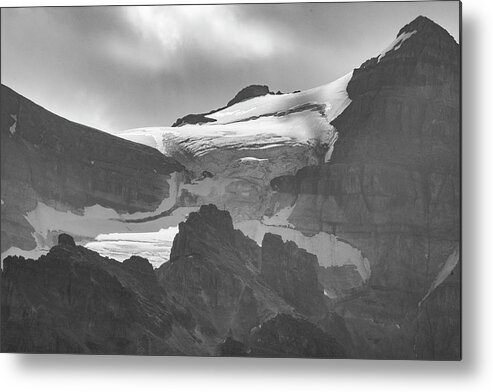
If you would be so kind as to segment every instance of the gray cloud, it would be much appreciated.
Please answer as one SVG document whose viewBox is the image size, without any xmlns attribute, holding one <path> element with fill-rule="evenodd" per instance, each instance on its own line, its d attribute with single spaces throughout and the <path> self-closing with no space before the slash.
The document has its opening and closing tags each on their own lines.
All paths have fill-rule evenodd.
<svg viewBox="0 0 493 392">
<path fill-rule="evenodd" d="M 411 2 L 407 3 L 303 4 L 198 6 L 134 8 L 128 7 L 26 8 L 2 9 L 2 82 L 48 109 L 69 119 L 112 132 L 135 127 L 169 125 L 178 117 L 188 113 L 205 111 L 224 105 L 240 88 L 253 83 L 267 84 L 274 90 L 289 91 L 308 88 L 327 83 L 358 66 L 366 59 L 379 53 L 395 36 L 401 27 L 419 15 L 426 15 L 447 29 L 458 39 L 458 2 Z"/>
</svg>

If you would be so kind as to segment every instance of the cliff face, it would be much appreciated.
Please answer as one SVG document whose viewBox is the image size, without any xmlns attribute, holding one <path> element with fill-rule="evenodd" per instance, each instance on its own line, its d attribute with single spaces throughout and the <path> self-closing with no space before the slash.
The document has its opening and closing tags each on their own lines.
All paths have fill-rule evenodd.
<svg viewBox="0 0 493 392">
<path fill-rule="evenodd" d="M 316 257 L 299 248 L 293 243 L 284 243 L 279 236 L 266 235 L 261 248 L 253 241 L 246 237 L 238 230 L 234 230 L 230 214 L 225 211 L 220 211 L 213 205 L 200 207 L 199 212 L 190 214 L 188 220 L 179 226 L 179 232 L 175 238 L 169 262 L 161 266 L 157 271 L 160 284 L 172 293 L 176 299 L 194 314 L 199 322 L 201 331 L 206 335 L 226 337 L 227 332 L 232 332 L 235 338 L 244 339 L 253 327 L 280 313 L 304 315 L 315 319 L 323 317 L 327 311 L 323 301 L 323 292 L 317 280 L 317 266 Z"/>
<path fill-rule="evenodd" d="M 429 296 L 424 299 L 420 304 L 416 321 L 415 353 L 418 359 L 446 360 L 455 360 L 461 357 L 461 336 L 459 332 L 461 327 L 461 271 L 460 264 L 457 264 L 444 281 L 437 287 L 431 291 Z"/>
<path fill-rule="evenodd" d="M 395 333 L 386 333 L 377 338 L 371 337 L 370 328 L 363 339 L 383 357 L 415 355 L 410 348 L 399 353 L 391 348 L 394 334 L 403 334 L 401 326 L 409 312 L 414 312 L 419 301 L 423 298 L 448 257 L 458 245 L 460 234 L 460 67 L 459 46 L 447 32 L 427 18 L 419 17 L 400 31 L 395 45 L 381 56 L 371 59 L 355 70 L 347 88 L 351 103 L 345 111 L 332 122 L 339 134 L 330 163 L 303 168 L 294 176 L 285 176 L 271 182 L 284 199 L 291 197 L 295 206 L 288 220 L 298 229 L 310 233 L 322 231 L 332 233 L 361 250 L 370 262 L 371 275 L 368 283 L 373 297 L 388 305 L 384 313 L 375 308 L 369 320 L 386 319 L 389 327 L 398 324 Z M 354 335 L 364 334 L 365 327 L 355 320 Z M 451 306 L 449 318 L 457 319 L 457 308 Z M 359 307 L 364 300 L 359 299 L 346 307 Z M 460 331 L 457 325 L 453 333 L 459 337 Z M 408 331 L 409 348 L 413 331 Z M 382 350 L 386 340 L 389 349 Z M 373 346 L 377 340 L 379 348 Z"/>
<path fill-rule="evenodd" d="M 326 312 L 322 287 L 318 282 L 317 272 L 319 267 L 316 256 L 303 249 L 299 249 L 294 242 L 289 241 L 285 244 L 280 236 L 266 233 L 263 240 L 261 252 L 262 256 L 260 273 L 267 284 L 271 287 L 283 298 L 289 303 L 302 311 L 306 314 L 318 314 Z"/>
<path fill-rule="evenodd" d="M 39 201 L 60 211 L 71 211 L 77 213 L 87 207 L 97 204 L 121 212 L 154 211 L 169 194 L 169 183 L 170 173 L 182 170 L 182 166 L 172 159 L 164 156 L 155 150 L 64 119 L 46 110 L 2 85 L 1 90 L 1 180 L 2 195 L 1 218 L 2 227 L 1 248 L 2 252 L 13 246 L 29 251 L 36 246 L 33 229 L 25 217 L 28 212 L 34 210 Z"/>
</svg>

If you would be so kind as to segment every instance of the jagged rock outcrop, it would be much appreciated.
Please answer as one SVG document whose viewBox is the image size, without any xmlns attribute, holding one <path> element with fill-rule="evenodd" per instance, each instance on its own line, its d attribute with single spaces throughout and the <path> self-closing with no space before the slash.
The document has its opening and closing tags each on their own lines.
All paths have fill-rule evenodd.
<svg viewBox="0 0 493 392">
<path fill-rule="evenodd" d="M 169 262 L 161 266 L 157 271 L 159 281 L 168 291 L 172 292 L 176 299 L 192 312 L 199 321 L 199 327 L 202 333 L 208 336 L 224 336 L 231 331 L 235 338 L 243 339 L 254 326 L 280 312 L 293 313 L 294 309 L 276 294 L 260 279 L 258 271 L 260 263 L 260 249 L 255 242 L 247 238 L 239 230 L 234 230 L 230 214 L 226 211 L 220 211 L 214 205 L 202 206 L 197 213 L 191 213 L 187 221 L 179 224 L 179 231 L 174 240 Z"/>
<path fill-rule="evenodd" d="M 85 208 L 96 204 L 121 212 L 154 211 L 170 193 L 169 179 L 171 173 L 182 170 L 182 166 L 173 159 L 166 157 L 155 150 L 70 121 L 53 114 L 18 94 L 2 84 L 1 89 L 1 227 L 1 252 L 11 247 L 30 250 L 36 246 L 33 228 L 24 216 L 41 202 L 60 211 L 78 213 Z"/>
<path fill-rule="evenodd" d="M 265 239 L 265 251 L 233 227 L 230 214 L 210 204 L 191 214 L 186 222 L 180 224 L 180 231 L 174 242 L 170 261 L 155 271 L 146 259 L 134 256 L 121 263 L 74 244 L 72 236 L 60 234 L 58 245 L 36 261 L 11 255 L 4 260 L 1 292 L 1 350 L 9 352 L 45 352 L 162 355 L 231 355 L 340 357 L 345 352 L 330 334 L 331 327 L 341 337 L 341 326 L 328 320 L 330 314 L 323 302 L 323 295 L 317 280 L 317 263 L 313 255 L 275 237 Z M 269 263 L 275 263 L 284 279 L 274 280 Z M 283 258 L 274 260 L 275 252 L 283 254 Z"/>
<path fill-rule="evenodd" d="M 194 340 L 193 331 L 189 330 L 174 316 L 176 312 L 167 300 L 164 291 L 156 291 L 157 281 L 154 275 L 155 286 L 144 274 L 138 274 L 129 266 L 132 262 L 123 264 L 100 256 L 82 247 L 59 245 L 52 248 L 49 253 L 36 261 L 15 256 L 5 258 L 2 272 L 1 299 L 1 352 L 124 354 L 155 355 L 197 354 L 207 352 Z M 143 266 L 144 261 L 139 261 L 139 269 L 147 271 L 150 266 Z"/>
<path fill-rule="evenodd" d="M 328 297 L 337 298 L 341 298 L 352 294 L 360 289 L 365 284 L 355 265 L 344 265 L 340 266 L 325 267 L 319 266 L 318 271 L 318 279 Z"/>
<path fill-rule="evenodd" d="M 228 102 L 227 106 L 231 106 L 242 101 L 260 96 L 266 95 L 270 93 L 269 87 L 265 85 L 251 85 L 244 88 L 237 93 L 233 99 Z"/>
<path fill-rule="evenodd" d="M 213 122 L 217 120 L 210 118 L 203 114 L 190 114 L 176 120 L 172 125 L 172 127 L 178 127 L 182 126 L 186 124 L 201 124 L 209 122 Z"/>
<path fill-rule="evenodd" d="M 253 98 L 270 94 L 274 94 L 269 90 L 268 86 L 258 85 L 251 85 L 244 88 L 237 93 L 234 98 L 229 101 L 226 105 L 220 108 L 205 113 L 193 114 L 189 114 L 177 119 L 172 125 L 172 127 L 179 127 L 185 125 L 193 125 L 198 124 L 198 125 L 217 121 L 217 120 L 208 116 L 231 106 L 237 103 Z M 282 95 L 282 93 L 278 91 L 278 95 Z"/>
<path fill-rule="evenodd" d="M 73 247 L 77 246 L 76 245 L 73 237 L 65 233 L 63 233 L 58 236 L 58 245 Z"/>
<path fill-rule="evenodd" d="M 174 241 L 170 261 L 159 268 L 157 272 L 160 283 L 181 303 L 194 314 L 199 329 L 205 336 L 229 336 L 233 339 L 245 343 L 253 328 L 280 313 L 305 316 L 314 323 L 324 318 L 328 312 L 324 302 L 323 290 L 318 282 L 316 257 L 299 248 L 292 242 L 284 243 L 280 237 L 268 234 L 260 247 L 253 241 L 244 236 L 239 230 L 234 230 L 229 212 L 219 210 L 213 205 L 201 207 L 199 211 L 191 214 L 186 222 L 180 224 L 179 232 Z M 330 322 L 327 328 L 330 333 Z"/>
<path fill-rule="evenodd" d="M 260 272 L 262 277 L 270 287 L 271 287 L 283 298 L 289 303 L 301 310 L 306 314 L 317 314 L 326 312 L 326 308 L 324 304 L 324 293 L 321 285 L 319 285 L 317 275 L 318 267 L 317 257 L 300 248 L 293 242 L 289 241 L 284 243 L 281 237 L 277 235 L 266 233 L 262 242 L 261 257 L 261 265 Z"/>
</svg>

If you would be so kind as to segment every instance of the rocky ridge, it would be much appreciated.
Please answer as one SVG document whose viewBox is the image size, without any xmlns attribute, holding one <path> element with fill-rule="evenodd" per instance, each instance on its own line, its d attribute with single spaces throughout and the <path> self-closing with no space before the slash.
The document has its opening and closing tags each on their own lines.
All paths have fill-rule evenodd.
<svg viewBox="0 0 493 392">
<path fill-rule="evenodd" d="M 15 256 L 5 258 L 2 274 L 2 325 L 1 346 L 3 352 L 60 352 L 157 355 L 216 355 L 230 351 L 222 345 L 227 341 L 235 347 L 244 347 L 247 353 L 264 356 L 301 356 L 345 357 L 345 350 L 328 332 L 332 323 L 316 324 L 330 313 L 318 297 L 306 296 L 303 303 L 289 294 L 289 283 L 312 292 L 319 290 L 313 256 L 276 238 L 266 239 L 266 244 L 273 240 L 265 252 L 233 227 L 230 215 L 212 205 L 203 207 L 182 224 L 174 242 L 171 260 L 155 271 L 145 258 L 133 257 L 121 263 L 76 245 L 71 237 L 65 234 L 60 235 L 59 243 L 37 261 Z M 302 274 L 292 275 L 290 281 L 273 284 L 268 274 L 262 273 L 262 264 L 268 264 L 276 246 L 280 252 L 290 252 L 290 259 Z M 273 334 L 279 323 L 283 324 L 281 336 Z M 288 266 L 281 267 L 280 274 L 291 274 Z"/>
</svg>

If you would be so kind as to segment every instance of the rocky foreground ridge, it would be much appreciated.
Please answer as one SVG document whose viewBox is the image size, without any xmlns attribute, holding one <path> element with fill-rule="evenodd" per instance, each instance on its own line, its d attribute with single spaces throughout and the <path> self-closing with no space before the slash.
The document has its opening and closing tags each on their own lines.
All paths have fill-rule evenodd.
<svg viewBox="0 0 493 392">
<path fill-rule="evenodd" d="M 329 333 L 332 326 L 336 335 L 341 333 L 341 326 L 327 321 L 329 311 L 319 284 L 314 256 L 269 234 L 261 248 L 233 227 L 230 214 L 211 205 L 204 206 L 182 223 L 173 245 L 171 260 L 155 271 L 146 259 L 133 257 L 120 263 L 77 245 L 69 235 L 59 235 L 59 243 L 37 261 L 15 256 L 5 258 L 1 284 L 1 346 L 3 352 L 86 353 L 161 355 L 226 355 L 228 344 L 235 342 L 243 348 L 241 352 L 229 352 L 233 355 L 327 357 L 346 357 L 345 348 Z M 288 261 L 280 259 L 278 255 L 287 255 Z"/>
</svg>

